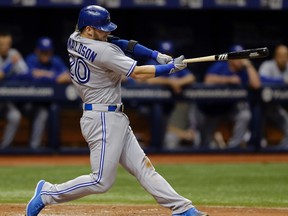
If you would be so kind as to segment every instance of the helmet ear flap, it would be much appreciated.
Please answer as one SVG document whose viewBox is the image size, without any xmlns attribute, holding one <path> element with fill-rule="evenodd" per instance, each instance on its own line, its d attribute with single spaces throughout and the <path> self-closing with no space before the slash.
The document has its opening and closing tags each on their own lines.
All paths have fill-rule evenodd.
<svg viewBox="0 0 288 216">
<path fill-rule="evenodd" d="M 81 9 L 80 13 L 79 13 L 77 25 L 79 27 L 77 28 L 80 32 L 84 27 L 89 26 L 91 26 L 95 28 L 103 31 L 108 32 L 114 31 L 117 27 L 117 25 L 116 25 L 110 21 L 110 13 L 104 8 L 100 6 L 94 5 L 90 5 Z"/>
</svg>

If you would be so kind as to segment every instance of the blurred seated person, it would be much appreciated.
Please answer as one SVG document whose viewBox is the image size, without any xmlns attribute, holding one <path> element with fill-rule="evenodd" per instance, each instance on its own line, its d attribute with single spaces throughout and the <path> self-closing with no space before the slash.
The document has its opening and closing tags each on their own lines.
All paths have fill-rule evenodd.
<svg viewBox="0 0 288 216">
<path fill-rule="evenodd" d="M 179 147 L 183 144 L 192 145 L 195 138 L 195 133 L 193 129 L 189 127 L 188 115 L 189 105 L 187 102 L 174 102 L 172 103 L 166 104 L 163 108 L 164 114 L 163 122 L 167 122 L 166 124 L 164 123 L 163 133 L 164 139 L 163 144 L 166 149 L 174 149 Z M 163 76 L 151 79 L 145 81 L 145 83 L 153 85 L 161 85 L 169 87 L 173 92 L 175 94 L 181 94 L 184 87 L 192 84 L 196 81 L 195 77 L 191 71 L 187 68 L 186 68 L 176 73 L 174 73 L 168 76 Z M 174 42 L 170 41 L 160 41 L 158 44 L 158 51 L 162 53 L 173 57 L 175 52 Z M 151 60 L 144 63 L 154 65 L 158 62 Z"/>
<path fill-rule="evenodd" d="M 250 131 L 249 129 L 251 117 L 251 113 L 248 101 L 240 101 L 238 102 L 216 102 L 198 103 L 196 111 L 195 110 L 196 123 L 201 135 L 201 146 L 207 148 L 236 148 L 241 147 L 242 144 L 246 144 L 245 136 Z M 204 84 L 208 85 L 233 86 L 243 86 L 254 89 L 259 89 L 261 85 L 260 77 L 250 60 L 246 59 L 242 59 L 240 60 L 232 60 L 216 62 L 209 67 L 204 77 Z M 223 144 L 223 140 L 221 136 L 219 141 L 219 133 L 216 131 L 221 121 L 227 121 L 233 123 L 232 134 L 227 143 Z M 243 50 L 242 45 L 233 45 L 229 50 L 230 52 Z M 214 137 L 215 133 L 217 136 Z"/>
<path fill-rule="evenodd" d="M 280 44 L 275 47 L 274 51 L 274 55 L 272 59 L 262 62 L 259 68 L 259 72 L 262 83 L 264 86 L 265 84 L 272 85 L 282 86 L 288 84 L 288 49 L 286 45 Z M 278 128 L 283 133 L 283 137 L 279 144 L 276 148 L 284 148 L 288 149 L 288 115 L 287 111 L 281 104 L 273 103 L 266 103 L 264 107 L 264 113 L 265 119 L 263 120 L 267 122 L 262 125 L 264 126 L 270 123 Z"/>
<path fill-rule="evenodd" d="M 54 54 L 54 50 L 53 41 L 48 37 L 42 37 L 37 40 L 37 43 L 34 52 L 26 57 L 26 61 L 29 68 L 30 75 L 33 82 L 42 83 L 54 83 L 59 84 L 70 83 L 71 81 L 68 68 L 60 57 Z M 32 118 L 32 129 L 31 136 L 29 144 L 31 149 L 37 149 L 41 144 L 42 139 L 46 124 L 49 112 L 50 107 L 51 103 L 40 103 L 27 103 L 23 108 L 24 112 Z"/>
<path fill-rule="evenodd" d="M 55 83 L 59 84 L 66 83 L 70 83 L 71 81 L 68 68 L 62 59 L 58 56 L 54 54 L 54 48 L 53 41 L 48 37 L 42 37 L 38 39 L 36 47 L 33 53 L 27 56 L 26 59 L 33 81 L 44 83 Z"/>
<path fill-rule="evenodd" d="M 0 32 L 0 82 L 2 83 L 6 81 L 12 80 L 27 76 L 28 72 L 28 68 L 26 64 L 18 50 L 12 47 L 13 39 L 11 33 L 2 31 L 4 32 Z M 2 149 L 9 147 L 12 143 L 15 137 L 21 118 L 21 113 L 12 101 L 2 101 L 0 104 L 0 114 L 1 118 L 6 118 L 7 123 L 2 134 L 1 146 L 0 147 Z"/>
</svg>

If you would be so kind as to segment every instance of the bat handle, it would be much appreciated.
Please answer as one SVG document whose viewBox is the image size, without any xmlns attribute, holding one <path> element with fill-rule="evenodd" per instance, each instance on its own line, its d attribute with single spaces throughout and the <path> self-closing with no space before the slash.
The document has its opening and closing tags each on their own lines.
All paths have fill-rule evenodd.
<svg viewBox="0 0 288 216">
<path fill-rule="evenodd" d="M 181 62 L 186 63 L 202 62 L 214 61 L 216 60 L 215 57 L 216 57 L 215 55 L 211 55 L 211 56 L 202 57 L 187 59 L 185 59 Z"/>
</svg>

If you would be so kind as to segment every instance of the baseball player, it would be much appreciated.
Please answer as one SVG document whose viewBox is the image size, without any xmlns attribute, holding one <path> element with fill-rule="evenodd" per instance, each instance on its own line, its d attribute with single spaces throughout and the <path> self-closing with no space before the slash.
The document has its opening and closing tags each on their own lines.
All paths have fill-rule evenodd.
<svg viewBox="0 0 288 216">
<path fill-rule="evenodd" d="M 218 103 L 216 102 L 197 104 L 194 115 L 196 118 L 196 123 L 201 134 L 201 144 L 206 147 L 211 147 L 211 143 L 213 146 L 213 136 L 216 129 L 220 122 L 227 120 L 233 122 L 232 134 L 227 143 L 227 148 L 239 148 L 243 142 L 247 142 L 245 139 L 245 135 L 249 130 L 249 125 L 252 116 L 249 103 L 245 101 L 235 101 L 237 102 L 228 101 L 224 103 Z M 204 84 L 210 85 L 233 86 L 244 86 L 255 90 L 260 88 L 261 84 L 257 71 L 250 60 L 246 59 L 234 59 L 227 61 L 221 61 L 213 63 L 208 69 L 204 78 Z M 241 45 L 235 44 L 230 47 L 229 52 L 235 52 L 240 51 L 245 49 Z M 225 145 L 222 138 L 216 132 L 216 142 L 221 146 Z"/>
<path fill-rule="evenodd" d="M 118 27 L 110 21 L 110 15 L 108 11 L 100 6 L 90 5 L 81 9 L 78 19 L 77 30 L 69 37 L 67 46 L 70 59 L 71 75 L 72 80 L 83 102 L 83 115 L 80 121 L 82 133 L 89 146 L 92 171 L 90 175 L 83 175 L 62 184 L 53 184 L 42 180 L 38 182 L 34 195 L 26 207 L 26 216 L 36 216 L 47 205 L 62 203 L 92 194 L 103 193 L 110 189 L 115 180 L 117 167 L 119 163 L 129 172 L 136 177 L 140 183 L 156 200 L 159 204 L 172 210 L 173 215 L 192 216 L 203 216 L 208 215 L 199 211 L 193 206 L 191 201 L 179 195 L 167 182 L 164 178 L 157 173 L 148 158 L 139 145 L 129 125 L 129 119 L 123 112 L 123 105 L 121 101 L 121 76 L 129 76 L 135 79 L 147 79 L 176 72 L 187 66 L 182 62 L 184 55 L 170 61 L 171 57 L 151 50 L 133 41 L 129 41 L 112 38 L 111 42 L 107 41 L 108 35 Z M 166 64 L 137 66 L 137 62 L 129 57 L 125 53 L 136 58 L 155 58 L 158 62 Z"/>
<path fill-rule="evenodd" d="M 20 52 L 16 49 L 12 47 L 13 42 L 13 38 L 11 32 L 6 32 L 1 30 L 0 35 L 0 82 L 7 81 L 27 79 L 28 68 Z M 3 136 L 0 142 L 0 150 L 9 147 L 12 143 L 17 131 L 19 125 L 21 120 L 21 113 L 18 108 L 16 104 L 12 101 L 2 101 L 0 104 L 0 118 L 6 118 L 7 124 L 3 132 Z"/>
<path fill-rule="evenodd" d="M 273 59 L 268 59 L 270 60 L 263 61 L 259 67 L 259 72 L 260 78 L 263 84 L 268 85 L 278 85 L 282 86 L 288 84 L 288 48 L 285 44 L 280 44 L 275 47 Z M 278 103 L 265 103 L 263 107 L 264 107 L 264 114 L 265 118 L 264 119 L 265 123 L 263 125 L 263 130 L 265 129 L 265 125 L 271 124 L 276 127 L 280 129 L 283 134 L 283 136 L 279 143 L 276 147 L 278 149 L 288 149 L 288 113 L 286 109 L 282 104 Z M 262 139 L 265 141 L 265 138 Z"/>
<path fill-rule="evenodd" d="M 64 61 L 59 56 L 54 53 L 54 47 L 52 39 L 48 37 L 40 37 L 37 41 L 34 52 L 28 55 L 25 60 L 29 68 L 29 72 L 32 81 L 39 83 L 53 83 L 55 84 L 70 83 L 71 81 L 69 74 L 69 70 Z M 50 103 L 34 103 L 29 102 L 24 105 L 24 109 L 26 113 L 32 118 L 32 131 L 29 143 L 31 149 L 38 149 L 41 145 L 42 140 L 45 129 L 46 123 L 48 119 L 49 115 Z"/>
</svg>

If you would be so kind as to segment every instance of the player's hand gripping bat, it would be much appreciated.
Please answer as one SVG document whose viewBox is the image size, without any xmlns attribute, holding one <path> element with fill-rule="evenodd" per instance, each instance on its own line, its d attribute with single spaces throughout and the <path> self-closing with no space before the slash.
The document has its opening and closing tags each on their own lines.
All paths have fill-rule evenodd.
<svg viewBox="0 0 288 216">
<path fill-rule="evenodd" d="M 183 60 L 183 63 L 192 63 L 201 62 L 218 61 L 222 61 L 234 59 L 250 59 L 263 58 L 268 56 L 269 55 L 269 51 L 267 47 L 262 47 L 264 48 L 258 48 L 250 49 L 239 51 L 229 52 L 221 54 L 206 56 L 194 58 L 191 58 Z"/>
</svg>

